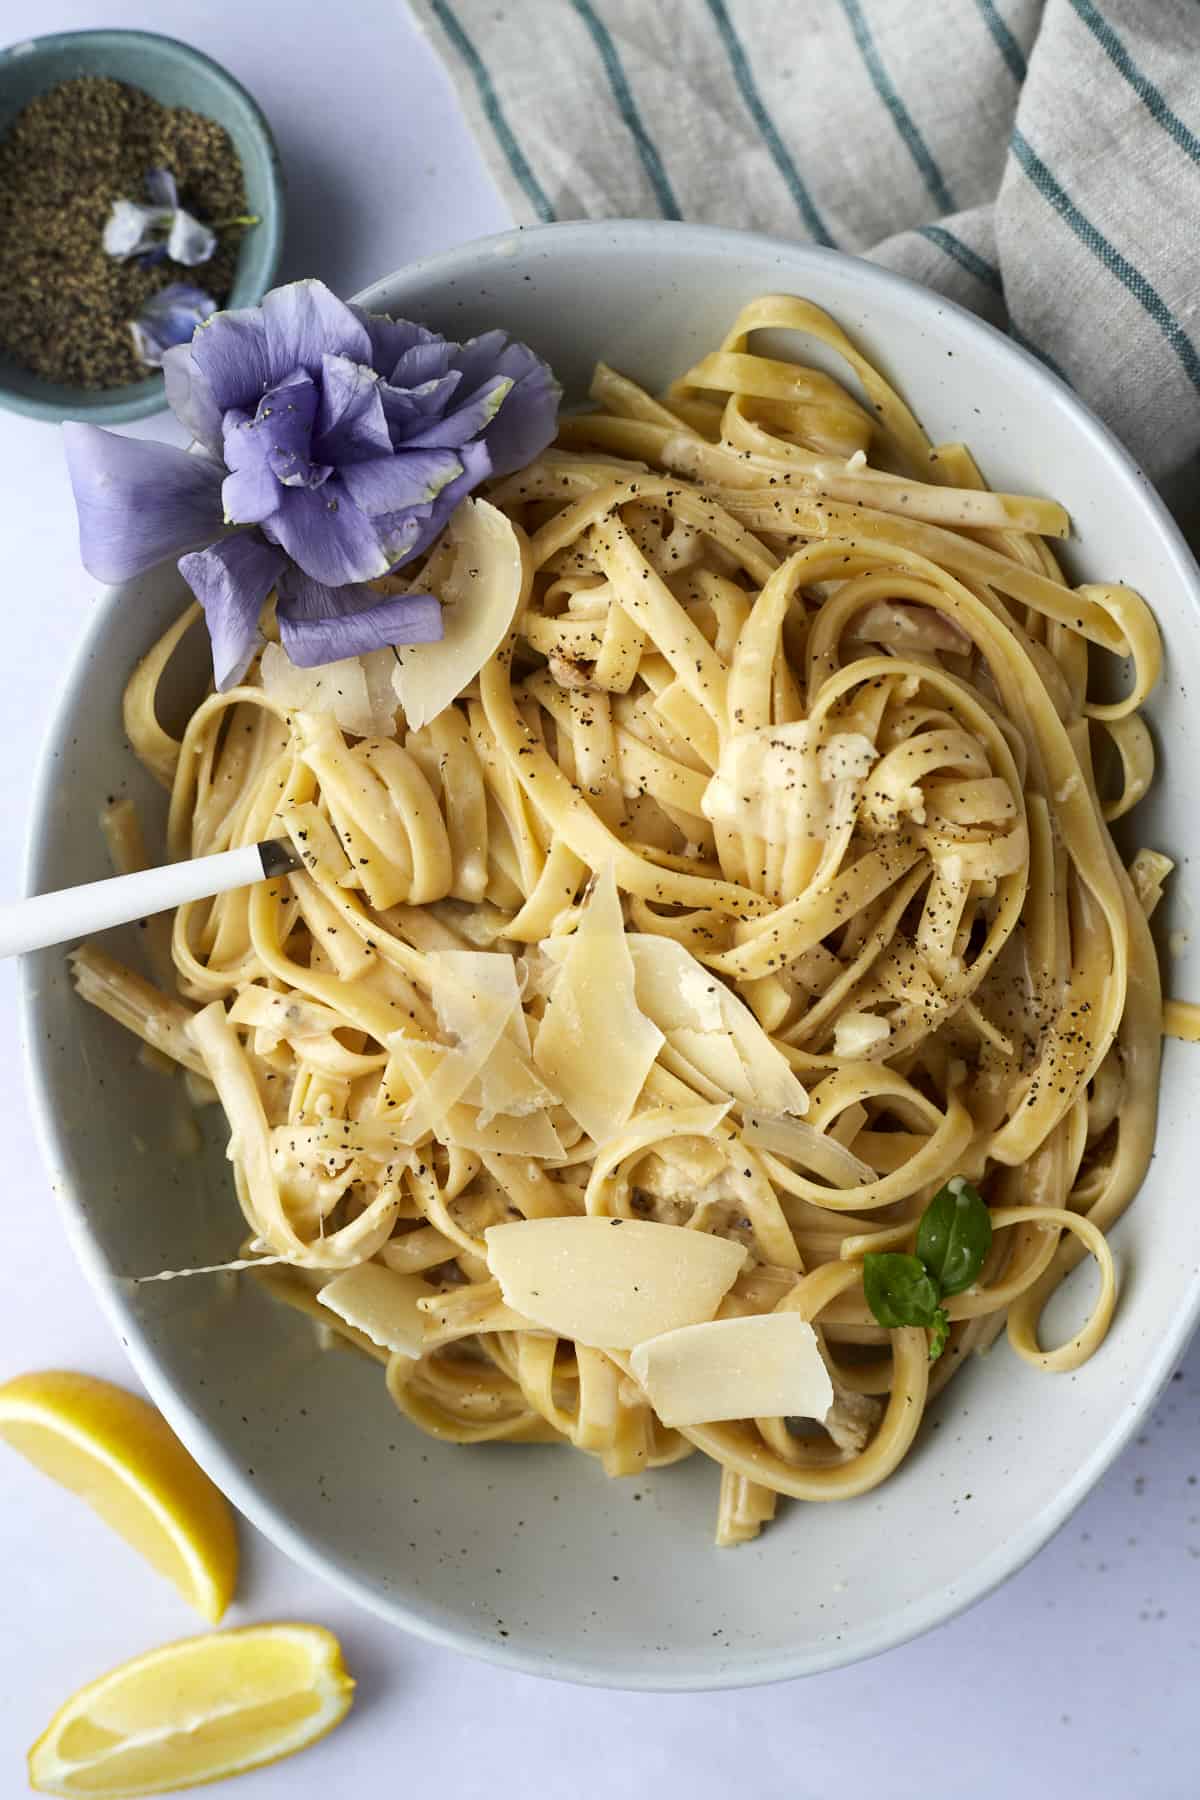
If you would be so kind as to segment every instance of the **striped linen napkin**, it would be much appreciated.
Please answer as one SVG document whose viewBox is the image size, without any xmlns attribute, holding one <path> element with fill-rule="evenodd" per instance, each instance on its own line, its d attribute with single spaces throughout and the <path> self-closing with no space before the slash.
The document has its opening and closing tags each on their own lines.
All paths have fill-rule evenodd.
<svg viewBox="0 0 1200 1800">
<path fill-rule="evenodd" d="M 1050 366 L 1103 416 L 1176 502 L 1197 486 L 1200 415 L 1200 3 L 1191 0 L 994 0 L 410 0 L 444 58 L 500 187 L 520 224 L 584 217 L 666 216 L 757 229 L 865 255 L 940 290 L 1003 328 Z"/>
</svg>

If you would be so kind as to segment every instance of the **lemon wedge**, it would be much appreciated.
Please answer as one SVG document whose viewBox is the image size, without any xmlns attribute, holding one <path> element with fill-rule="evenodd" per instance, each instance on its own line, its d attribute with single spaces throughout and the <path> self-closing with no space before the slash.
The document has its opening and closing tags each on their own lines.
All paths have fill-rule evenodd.
<svg viewBox="0 0 1200 1800">
<path fill-rule="evenodd" d="M 81 1497 L 176 1587 L 207 1621 L 217 1623 L 233 1595 L 238 1565 L 237 1538 L 230 1506 L 148 1401 L 98 1378 L 64 1371 L 48 1371 L 18 1377 L 0 1386 L 0 1436 L 39 1468 Z"/>
<path fill-rule="evenodd" d="M 321 1627 L 298 1623 L 273 1623 L 206 1635 L 169 1644 L 131 1660 L 86 1686 L 62 1706 L 28 1754 L 30 1784 L 39 1792 L 101 1800 L 159 1794 L 239 1774 L 294 1753 L 319 1739 L 341 1721 L 351 1705 L 354 1683 L 346 1672 L 337 1638 Z"/>
</svg>

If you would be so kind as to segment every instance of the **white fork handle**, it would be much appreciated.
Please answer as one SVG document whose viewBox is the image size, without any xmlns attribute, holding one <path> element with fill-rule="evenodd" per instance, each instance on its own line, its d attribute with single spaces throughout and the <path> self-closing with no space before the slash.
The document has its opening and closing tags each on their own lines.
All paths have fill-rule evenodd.
<svg viewBox="0 0 1200 1800">
<path fill-rule="evenodd" d="M 257 882 L 291 865 L 275 856 L 276 844 L 266 843 L 114 877 L 0 906 L 0 958 L 78 939 L 98 931 Z"/>
</svg>

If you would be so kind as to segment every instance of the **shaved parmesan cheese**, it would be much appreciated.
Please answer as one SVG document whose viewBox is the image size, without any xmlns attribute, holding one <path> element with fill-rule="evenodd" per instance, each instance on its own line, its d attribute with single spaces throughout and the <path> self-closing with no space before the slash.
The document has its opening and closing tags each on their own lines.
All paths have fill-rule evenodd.
<svg viewBox="0 0 1200 1800">
<path fill-rule="evenodd" d="M 707 1097 L 715 1099 L 723 1095 L 749 1099 L 746 1071 L 732 1036 L 725 1031 L 701 1031 L 682 1028 L 667 1033 L 668 1046 L 677 1055 L 672 1067 L 687 1079 L 686 1070 L 695 1070 L 701 1079 L 700 1088 Z"/>
<path fill-rule="evenodd" d="M 528 1026 L 522 1006 L 514 959 L 507 953 L 442 951 L 428 954 L 426 961 L 431 977 L 432 999 L 440 1030 L 463 1045 L 479 1034 L 481 1005 L 502 1007 L 505 1012 L 504 1030 L 472 1086 L 464 1092 L 465 1102 L 478 1105 L 480 1126 L 486 1127 L 499 1112 L 522 1118 L 557 1102 L 558 1096 L 545 1086 L 530 1063 Z"/>
<path fill-rule="evenodd" d="M 640 1011 L 636 997 L 634 970 L 611 864 L 598 877 L 564 953 L 534 1045 L 534 1061 L 542 1076 L 597 1145 L 619 1132 L 630 1117 L 649 1071 L 664 1041 L 662 1032 Z"/>
<path fill-rule="evenodd" d="M 490 1227 L 484 1232 L 489 1270 L 499 1280 L 506 1304 L 548 1330 L 594 1348 L 624 1348 L 680 1326 L 711 1319 L 746 1261 L 742 1246 L 698 1231 L 646 1221 L 575 1216 L 517 1221 Z"/>
<path fill-rule="evenodd" d="M 453 1106 L 436 1124 L 436 1136 L 442 1143 L 476 1151 L 536 1158 L 547 1163 L 562 1163 L 566 1158 L 566 1149 L 548 1114 L 543 1108 L 519 1117 L 500 1111 L 485 1122 L 482 1113 L 465 1104 Z"/>
<path fill-rule="evenodd" d="M 391 1050 L 413 1091 L 399 1118 L 388 1120 L 395 1141 L 414 1144 L 431 1131 L 442 1143 L 478 1150 L 533 1156 L 549 1161 L 562 1161 L 566 1150 L 546 1110 L 559 1099 L 540 1079 L 530 1060 L 528 1034 L 513 958 L 507 952 L 430 951 L 425 955 L 435 1013 L 443 1035 L 456 1041 L 451 1045 L 417 1041 L 399 1033 L 388 1041 Z"/>
<path fill-rule="evenodd" d="M 834 1032 L 834 1053 L 838 1058 L 852 1060 L 868 1056 L 890 1037 L 890 1026 L 884 1018 L 862 1011 L 851 1010 L 842 1014 L 836 1022 Z"/>
<path fill-rule="evenodd" d="M 712 821 L 734 825 L 739 830 L 777 843 L 793 838 L 822 838 L 829 828 L 840 783 L 864 779 L 879 757 L 870 739 L 859 733 L 835 733 L 827 739 L 807 721 L 761 727 L 732 734 L 723 747 L 718 764 L 701 801 L 703 813 Z"/>
<path fill-rule="evenodd" d="M 417 1303 L 434 1295 L 435 1290 L 418 1276 L 398 1273 L 380 1263 L 368 1262 L 340 1273 L 317 1292 L 317 1301 L 380 1347 L 416 1360 L 422 1353 L 425 1322 Z"/>
<path fill-rule="evenodd" d="M 478 1105 L 480 1125 L 486 1125 L 499 1114 L 520 1118 L 537 1112 L 557 1103 L 559 1098 L 541 1082 L 526 1057 L 505 1037 L 500 1040 L 474 1086 L 466 1092 L 466 1101 Z"/>
<path fill-rule="evenodd" d="M 870 642 L 892 645 L 902 650 L 931 652 L 948 651 L 960 654 L 969 654 L 973 645 L 968 634 L 947 617 L 932 608 L 877 600 L 854 618 L 851 629 L 853 636 Z"/>
<path fill-rule="evenodd" d="M 393 684 L 393 672 L 397 664 L 391 645 L 361 655 L 358 659 L 365 680 L 369 706 L 376 721 L 386 721 L 386 727 L 376 724 L 376 735 L 394 737 L 397 699 Z"/>
<path fill-rule="evenodd" d="M 400 1033 L 388 1042 L 394 1054 L 419 1066 L 426 1051 L 437 1052 L 436 1063 L 413 1093 L 395 1129 L 404 1142 L 415 1143 L 429 1131 L 438 1129 L 442 1120 L 478 1080 L 505 1034 L 515 1005 L 520 1005 L 511 958 L 499 954 L 430 952 L 427 959 L 435 992 L 435 1011 L 440 1000 L 439 1020 L 448 1033 L 460 1039 L 456 1047 L 417 1045 Z M 475 970 L 464 979 L 454 975 L 448 959 L 460 954 Z"/>
<path fill-rule="evenodd" d="M 718 1032 L 726 1029 L 721 995 L 727 991 L 718 977 L 699 963 L 683 945 L 670 938 L 647 933 L 629 933 L 628 944 L 634 965 L 638 1006 L 666 1033 L 683 1028 L 701 1032 Z"/>
<path fill-rule="evenodd" d="M 680 1024 L 692 1023 L 701 1031 L 721 1030 L 724 1022 L 723 996 L 728 992 L 719 981 L 685 950 L 688 961 L 686 965 L 677 963 L 677 982 L 679 999 L 692 1015 L 690 1020 L 681 1020 Z"/>
<path fill-rule="evenodd" d="M 818 764 L 822 780 L 828 785 L 844 780 L 860 780 L 869 774 L 879 755 L 872 741 L 861 733 L 846 732 L 833 734 L 819 753 Z"/>
<path fill-rule="evenodd" d="M 293 664 L 281 644 L 267 643 L 260 658 L 263 691 L 288 710 L 331 713 L 343 730 L 358 736 L 392 735 L 395 706 L 381 707 L 370 689 L 360 658 L 349 658 L 313 668 L 300 668 Z"/>
<path fill-rule="evenodd" d="M 873 1183 L 877 1178 L 875 1170 L 832 1137 L 799 1120 L 791 1118 L 764 1119 L 752 1113 L 746 1113 L 741 1136 L 750 1147 L 789 1158 L 813 1171 L 837 1188 L 845 1189 Z"/>
<path fill-rule="evenodd" d="M 774 841 L 791 836 L 820 837 L 826 828 L 829 806 L 818 764 L 814 735 L 806 720 L 732 733 L 722 748 L 719 763 L 703 795 L 702 810 L 711 821 L 736 825 L 738 829 Z"/>
<path fill-rule="evenodd" d="M 738 1419 L 799 1417 L 823 1421 L 833 1402 L 834 1390 L 812 1325 L 792 1312 L 777 1312 L 689 1325 L 638 1344 L 631 1353 L 631 1369 L 660 1420 L 668 1428 Z"/>
<path fill-rule="evenodd" d="M 509 1016 L 520 1007 L 520 994 L 513 957 L 505 953 L 462 951 L 442 951 L 427 954 L 426 962 L 431 981 L 431 996 L 439 1027 L 449 1038 L 465 1042 L 475 1031 L 481 1000 L 501 1006 Z"/>
<path fill-rule="evenodd" d="M 697 1070 L 709 1087 L 765 1114 L 804 1114 L 809 1106 L 807 1092 L 748 1007 L 674 939 L 653 934 L 630 933 L 626 939 L 634 967 L 636 1000 L 641 1011 L 663 1031 L 675 1057 Z M 683 1073 L 678 1060 L 671 1060 L 674 1072 Z"/>
<path fill-rule="evenodd" d="M 459 504 L 446 529 L 445 544 L 451 559 L 448 572 L 435 586 L 443 607 L 443 638 L 435 643 L 397 647 L 392 682 L 410 730 L 417 731 L 442 712 L 470 683 L 504 640 L 517 610 L 524 580 L 520 545 L 509 519 L 485 501 L 476 499 Z"/>
</svg>

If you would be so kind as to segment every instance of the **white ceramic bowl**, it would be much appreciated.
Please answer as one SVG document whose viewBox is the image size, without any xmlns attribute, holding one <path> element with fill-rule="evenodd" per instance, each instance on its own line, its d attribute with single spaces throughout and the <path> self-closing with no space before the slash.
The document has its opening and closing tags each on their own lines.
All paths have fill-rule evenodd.
<svg viewBox="0 0 1200 1800">
<path fill-rule="evenodd" d="M 1034 1553 L 1073 1510 L 1140 1424 L 1200 1315 L 1200 1209 L 1194 1205 L 1196 1050 L 1167 1045 L 1159 1149 L 1144 1191 L 1116 1233 L 1125 1289 L 1109 1341 L 1076 1375 L 1039 1375 L 1003 1346 L 955 1380 L 898 1476 L 856 1502 L 807 1507 L 790 1503 L 756 1544 L 726 1553 L 712 1548 L 716 1474 L 702 1457 L 641 1480 L 608 1482 L 592 1459 L 554 1448 L 453 1448 L 424 1439 L 392 1410 L 379 1369 L 350 1354 L 321 1353 L 309 1323 L 241 1285 L 204 1279 L 132 1288 L 122 1277 L 231 1256 L 241 1228 L 217 1119 L 202 1158 L 176 1155 L 178 1091 L 139 1063 L 132 1039 L 74 998 L 59 951 L 26 959 L 22 986 L 33 1095 L 53 1184 L 75 1247 L 149 1391 L 203 1466 L 250 1519 L 295 1558 L 405 1629 L 524 1670 L 585 1682 L 666 1689 L 747 1684 L 827 1669 L 897 1645 L 979 1598 Z M 1156 495 L 1108 433 L 1030 357 L 953 305 L 865 262 L 760 237 L 661 223 L 595 223 L 509 233 L 383 279 L 360 299 L 460 337 L 498 323 L 538 347 L 578 395 L 597 357 L 657 385 L 719 340 L 742 301 L 767 290 L 805 294 L 829 309 L 906 395 L 935 439 L 967 439 L 994 486 L 1057 496 L 1072 512 L 1074 574 L 1130 581 L 1150 599 L 1166 632 L 1167 673 L 1152 710 L 1165 770 L 1133 834 L 1179 857 L 1193 843 L 1200 720 L 1182 685 L 1200 672 L 1199 573 Z M 162 797 L 134 764 L 121 731 L 120 698 L 130 668 L 183 602 L 179 577 L 166 568 L 111 594 L 97 609 L 62 696 L 43 758 L 33 812 L 29 887 L 45 890 L 106 872 L 96 815 L 107 794 L 131 793 L 161 820 Z M 1058 1305 L 1061 1322 L 1082 1310 L 1089 1273 L 1081 1268 Z M 1179 992 L 1200 992 L 1200 968 L 1184 964 L 1174 969 Z M 1183 923 L 1190 872 L 1183 866 L 1170 905 Z"/>
</svg>

